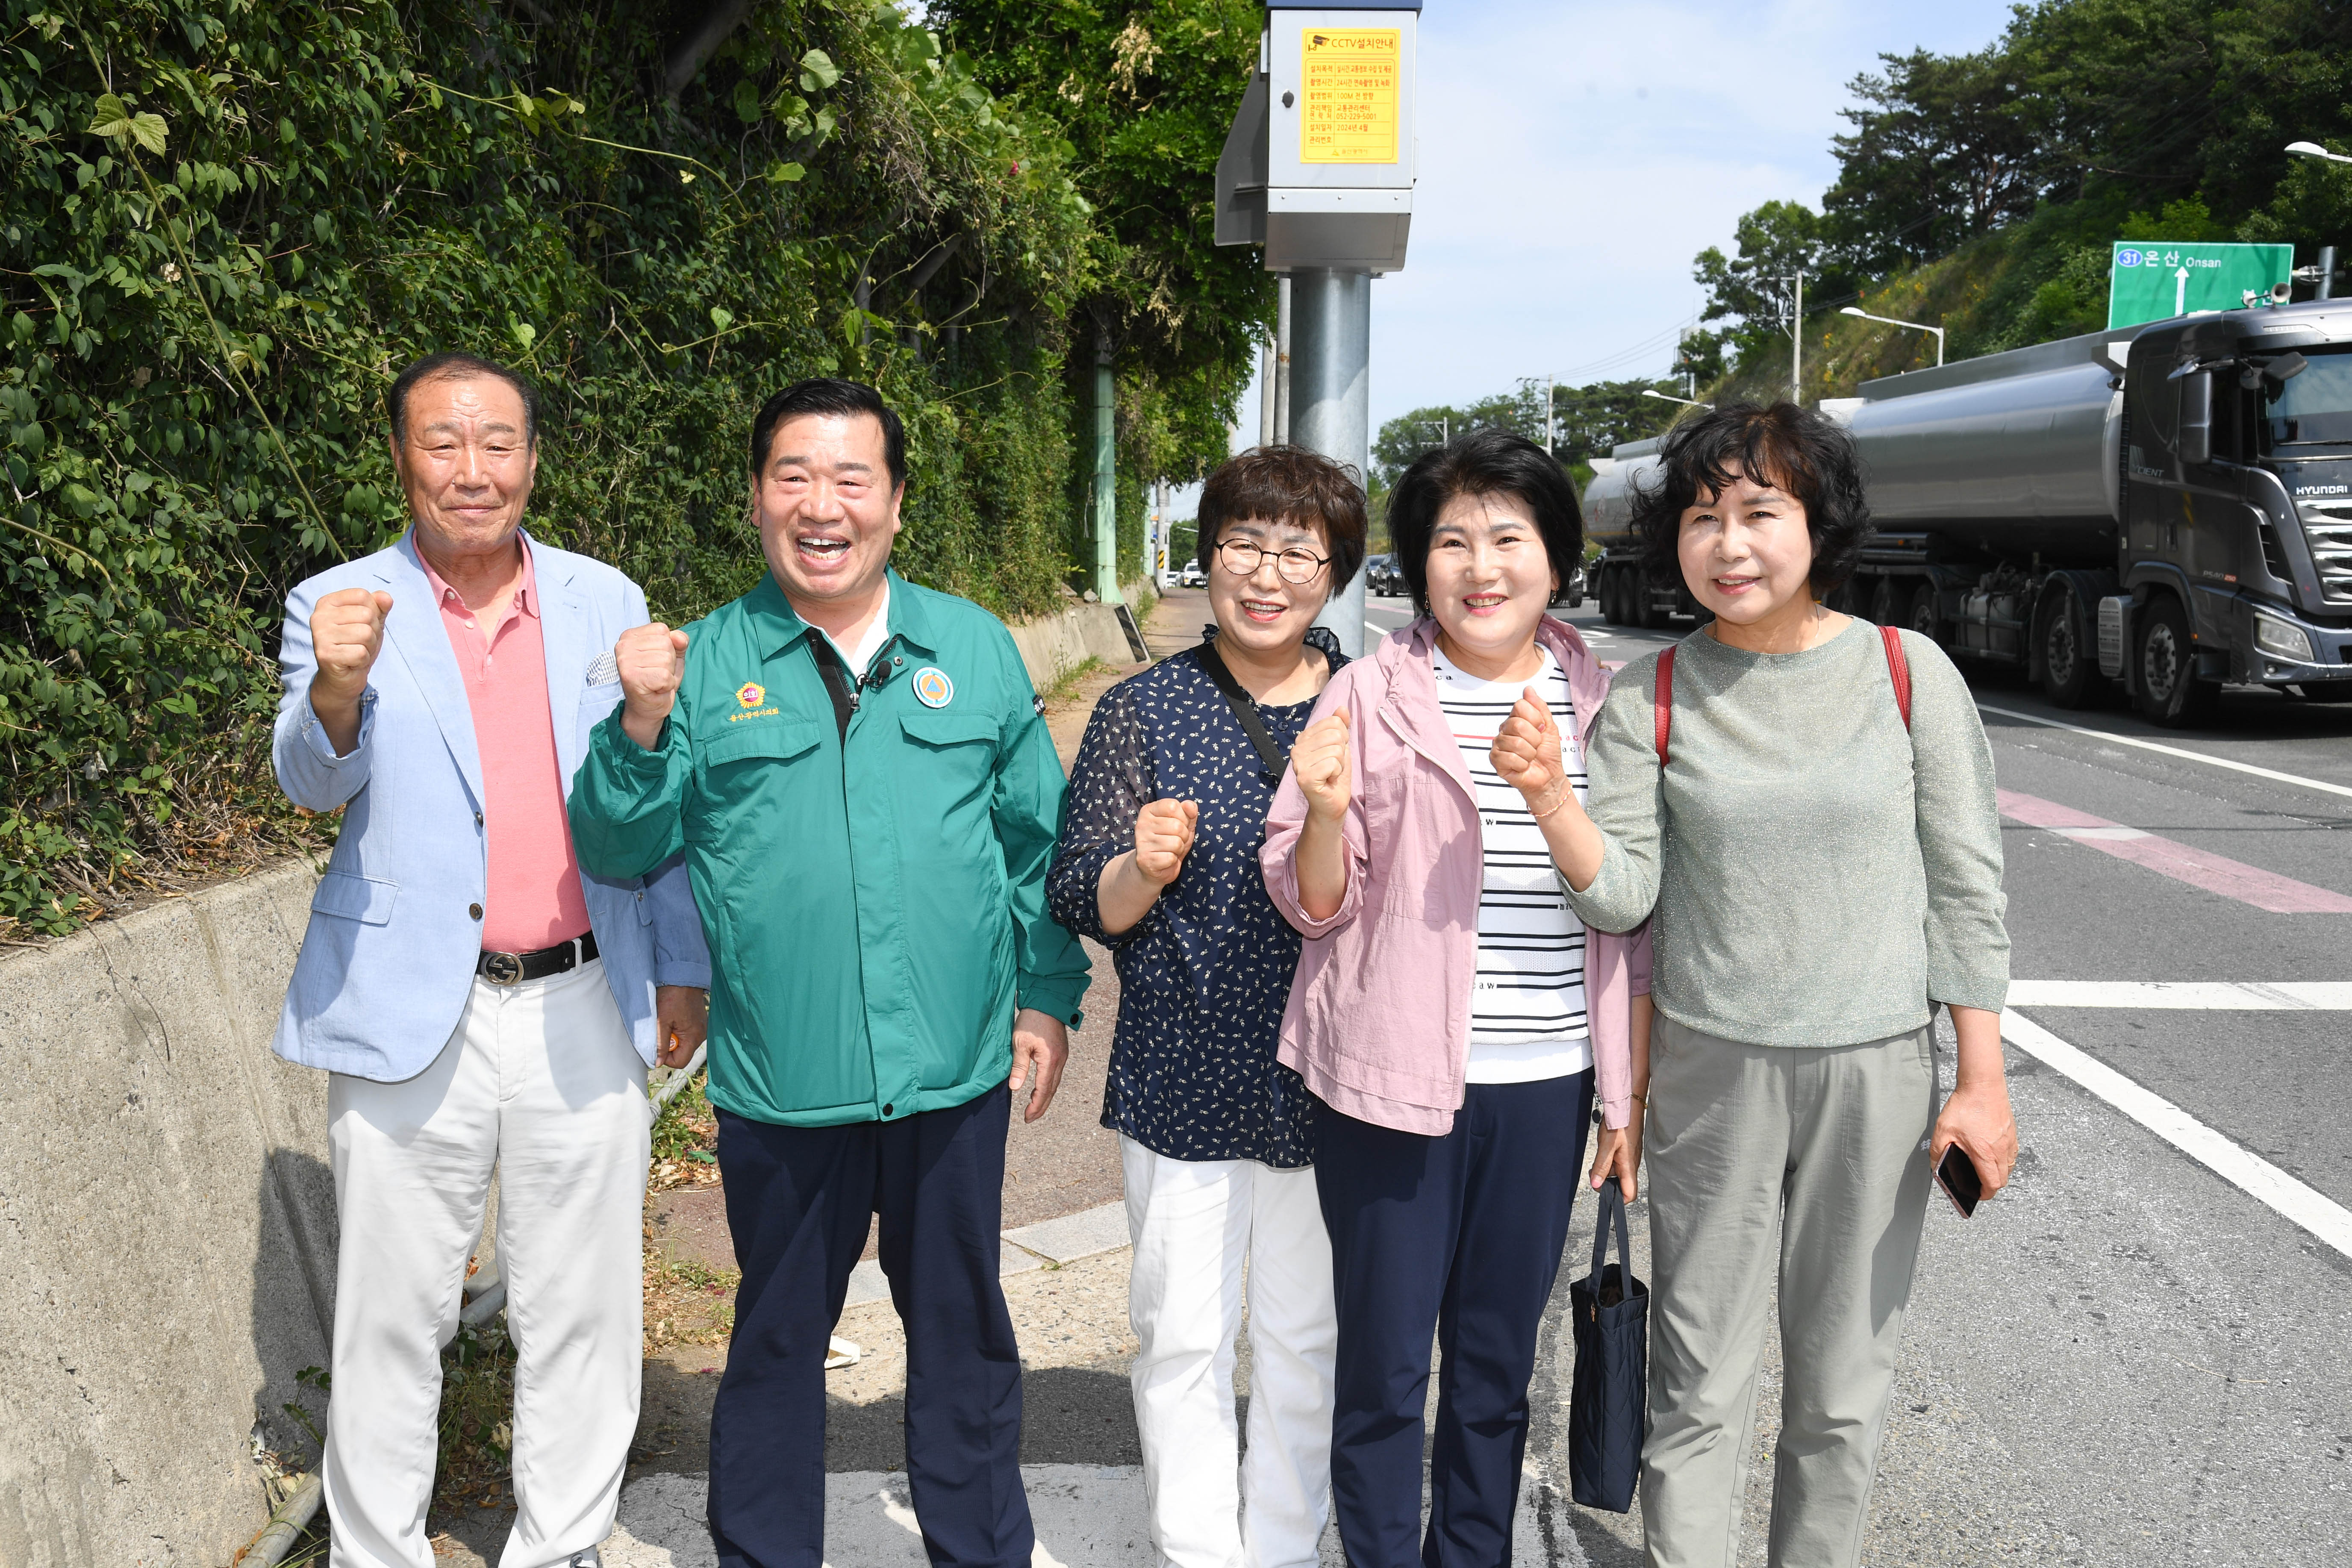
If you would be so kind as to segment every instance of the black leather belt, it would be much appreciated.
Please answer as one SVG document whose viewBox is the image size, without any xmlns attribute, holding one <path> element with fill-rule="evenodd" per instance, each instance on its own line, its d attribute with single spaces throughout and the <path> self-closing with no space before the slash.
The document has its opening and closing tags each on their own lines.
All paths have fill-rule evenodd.
<svg viewBox="0 0 2352 1568">
<path fill-rule="evenodd" d="M 478 962 L 477 974 L 495 984 L 509 985 L 565 973 L 600 956 L 593 931 L 578 938 L 528 952 L 482 952 Z"/>
</svg>

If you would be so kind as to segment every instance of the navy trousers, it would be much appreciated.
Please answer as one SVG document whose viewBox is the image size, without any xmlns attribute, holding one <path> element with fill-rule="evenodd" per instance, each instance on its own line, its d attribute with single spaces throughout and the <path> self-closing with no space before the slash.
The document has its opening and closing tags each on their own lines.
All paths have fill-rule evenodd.
<svg viewBox="0 0 2352 1568">
<path fill-rule="evenodd" d="M 711 1423 L 709 1519 L 721 1568 L 821 1568 L 824 1557 L 825 1387 L 823 1362 L 873 1214 L 880 1214 L 879 1258 L 908 1338 L 906 1433 L 910 1495 L 930 1563 L 944 1568 L 1027 1568 L 1034 1538 L 1019 1468 L 1021 1404 L 1019 1352 L 999 1281 L 1002 1189 L 1011 1097 L 1002 1086 L 963 1105 L 889 1121 L 791 1129 L 719 1111 L 718 1152 L 730 1230 L 742 1275 L 727 1363 Z"/>
<path fill-rule="evenodd" d="M 1333 1250 L 1338 1333 L 1331 1469 L 1335 1517 L 1351 1568 L 1507 1568 L 1528 1422 L 1528 1393 L 1542 1317 L 1557 1273 L 1581 1173 L 1594 1084 L 1591 1070 L 1569 1077 L 1520 1084 L 1469 1085 L 1451 1131 L 1437 1138 L 1402 1132 L 1354 1120 L 1318 1102 L 1314 1126 L 1317 1185 Z M 1420 1516 L 1423 1424 L 1433 1329 L 1443 1362 L 1430 1472 L 1431 1516 L 1424 1539 Z"/>
</svg>

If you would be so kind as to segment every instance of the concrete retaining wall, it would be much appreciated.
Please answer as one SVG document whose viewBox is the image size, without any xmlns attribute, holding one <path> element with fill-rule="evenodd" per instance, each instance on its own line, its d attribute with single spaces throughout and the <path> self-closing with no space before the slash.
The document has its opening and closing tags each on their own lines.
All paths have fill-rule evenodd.
<svg viewBox="0 0 2352 1568">
<path fill-rule="evenodd" d="M 314 873 L 298 859 L 0 961 L 0 1031 L 15 1058 L 0 1085 L 0 1562 L 11 1568 L 222 1566 L 262 1528 L 268 1510 L 249 1447 L 257 1418 L 269 1444 L 312 1462 L 317 1451 L 279 1407 L 292 1400 L 323 1415 L 324 1399 L 294 1383 L 299 1369 L 327 1364 L 337 1237 L 326 1142 L 326 1077 L 278 1061 L 268 1044 L 308 913 Z"/>
<path fill-rule="evenodd" d="M 1055 616 L 1011 625 L 1010 628 L 1034 685 L 1040 691 L 1049 689 L 1067 673 L 1093 656 L 1112 666 L 1125 666 L 1137 660 L 1114 608 L 1098 603 L 1079 603 Z"/>
</svg>

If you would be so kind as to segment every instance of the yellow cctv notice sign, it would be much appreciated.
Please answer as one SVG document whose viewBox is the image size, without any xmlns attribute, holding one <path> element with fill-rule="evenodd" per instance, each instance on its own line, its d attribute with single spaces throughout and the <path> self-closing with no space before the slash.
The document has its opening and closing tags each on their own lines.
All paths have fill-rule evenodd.
<svg viewBox="0 0 2352 1568">
<path fill-rule="evenodd" d="M 1300 163 L 1392 163 L 1398 162 L 1402 56 L 1402 31 L 1393 28 L 1332 29 L 1312 27 L 1302 34 Z"/>
</svg>

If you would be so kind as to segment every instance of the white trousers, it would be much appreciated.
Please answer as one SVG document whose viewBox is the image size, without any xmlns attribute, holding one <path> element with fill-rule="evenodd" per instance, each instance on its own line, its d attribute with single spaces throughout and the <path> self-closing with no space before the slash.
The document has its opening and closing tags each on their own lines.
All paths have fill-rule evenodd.
<svg viewBox="0 0 2352 1568">
<path fill-rule="evenodd" d="M 1160 1563 L 1175 1568 L 1314 1568 L 1328 1512 L 1335 1332 L 1331 1254 L 1311 1169 L 1277 1170 L 1249 1161 L 1188 1162 L 1162 1156 L 1122 1136 L 1126 1205 L 1134 1254 L 1130 1282 L 1130 1324 L 1141 1343 L 1131 1373 L 1153 1541 Z M 1240 1455 L 1234 1382 L 1235 1336 L 1243 1320 L 1245 1260 L 1251 1378 L 1247 1452 Z"/>
<path fill-rule="evenodd" d="M 644 1071 L 598 961 L 558 976 L 501 987 L 477 978 L 456 1034 L 423 1074 L 394 1084 L 335 1074 L 330 1081 L 330 1137 L 341 1236 L 323 1489 L 332 1525 L 332 1568 L 433 1568 L 425 1521 L 436 1466 L 442 1348 L 457 1331 L 465 1266 L 479 1235 L 493 1164 L 499 1173 L 497 1254 L 508 1288 L 507 1325 L 518 1352 L 512 1460 L 519 1513 L 500 1560 L 503 1568 L 545 1568 L 601 1542 L 611 1530 L 639 1405 L 642 1348 L 642 1212 L 651 1128 Z"/>
</svg>

